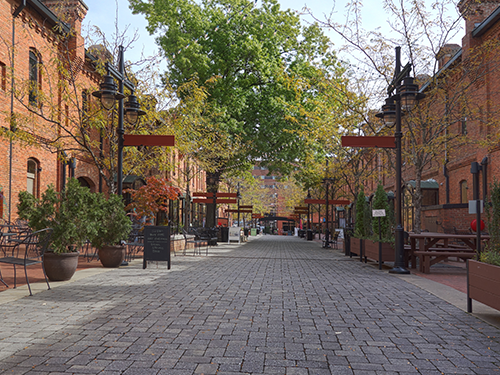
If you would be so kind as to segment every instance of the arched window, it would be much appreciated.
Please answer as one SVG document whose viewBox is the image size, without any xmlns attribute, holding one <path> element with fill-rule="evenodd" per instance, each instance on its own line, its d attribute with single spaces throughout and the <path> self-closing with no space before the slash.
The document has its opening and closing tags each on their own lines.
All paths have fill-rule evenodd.
<svg viewBox="0 0 500 375">
<path fill-rule="evenodd" d="M 41 88 L 41 71 L 40 67 L 41 63 L 41 59 L 39 54 L 33 47 L 29 51 L 29 103 L 35 105 L 38 103 L 38 93 Z"/>
<path fill-rule="evenodd" d="M 26 187 L 27 192 L 37 197 L 38 197 L 38 177 L 39 167 L 38 163 L 35 159 L 29 158 L 27 164 L 27 189 Z"/>
<path fill-rule="evenodd" d="M 89 188 L 91 192 L 95 192 L 95 185 L 90 178 L 86 177 L 78 177 L 78 180 L 81 186 Z"/>
<path fill-rule="evenodd" d="M 468 190 L 467 182 L 468 181 L 464 180 L 460 182 L 460 203 L 468 203 L 468 194 L 467 196 Z"/>
</svg>

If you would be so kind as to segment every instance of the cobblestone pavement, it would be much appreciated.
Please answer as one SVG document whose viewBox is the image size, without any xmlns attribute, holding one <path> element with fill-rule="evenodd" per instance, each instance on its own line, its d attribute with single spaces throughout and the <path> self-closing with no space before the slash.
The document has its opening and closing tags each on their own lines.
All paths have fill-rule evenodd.
<svg viewBox="0 0 500 375">
<path fill-rule="evenodd" d="M 497 374 L 500 366 L 500 331 L 429 293 L 386 272 L 343 256 L 339 251 L 322 249 L 318 244 L 291 237 L 263 236 L 241 246 L 224 244 L 210 250 L 211 256 L 174 256 L 172 270 L 153 266 L 143 271 L 139 264 L 107 272 L 9 303 L 0 305 L 0 372 L 7 374 L 56 374 L 60 373 L 113 374 L 287 374 L 291 375 L 350 374 Z"/>
</svg>

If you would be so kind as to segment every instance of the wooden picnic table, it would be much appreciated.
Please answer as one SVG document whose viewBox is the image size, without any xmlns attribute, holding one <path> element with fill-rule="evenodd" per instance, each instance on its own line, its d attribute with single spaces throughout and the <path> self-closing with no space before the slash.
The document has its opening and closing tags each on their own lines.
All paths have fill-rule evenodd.
<svg viewBox="0 0 500 375">
<path fill-rule="evenodd" d="M 476 234 L 450 234 L 434 232 L 423 232 L 419 234 L 413 233 L 409 233 L 409 237 L 411 246 L 409 257 L 411 261 L 412 268 L 416 268 L 416 258 L 419 257 L 419 270 L 424 273 L 430 273 L 430 266 L 443 260 L 454 257 L 464 260 L 473 258 L 475 256 L 476 244 L 477 239 Z M 481 235 L 481 240 L 486 241 L 490 239 L 489 235 Z M 463 245 L 455 244 L 460 241 L 464 244 Z"/>
</svg>

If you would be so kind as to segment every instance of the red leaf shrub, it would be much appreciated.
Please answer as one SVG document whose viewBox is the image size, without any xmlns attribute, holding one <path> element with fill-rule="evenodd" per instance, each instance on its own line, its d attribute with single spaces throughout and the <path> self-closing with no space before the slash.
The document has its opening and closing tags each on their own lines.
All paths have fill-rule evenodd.
<svg viewBox="0 0 500 375">
<path fill-rule="evenodd" d="M 146 184 L 137 190 L 129 189 L 124 191 L 131 194 L 132 201 L 133 202 L 126 207 L 127 210 L 133 210 L 138 220 L 155 217 L 160 211 L 168 212 L 169 200 L 177 200 L 180 193 L 180 189 L 174 187 L 168 179 L 164 178 L 157 178 L 153 176 L 146 179 Z"/>
</svg>

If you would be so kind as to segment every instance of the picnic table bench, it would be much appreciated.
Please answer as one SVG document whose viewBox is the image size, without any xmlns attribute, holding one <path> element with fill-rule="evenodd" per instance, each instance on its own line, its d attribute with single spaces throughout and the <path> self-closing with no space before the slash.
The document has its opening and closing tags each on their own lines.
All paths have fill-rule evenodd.
<svg viewBox="0 0 500 375">
<path fill-rule="evenodd" d="M 412 268 L 416 268 L 416 259 L 418 256 L 419 262 L 419 270 L 424 273 L 429 273 L 432 265 L 450 258 L 455 258 L 464 260 L 473 258 L 476 254 L 475 252 L 476 246 L 476 234 L 449 234 L 433 232 L 423 232 L 419 234 L 411 233 L 409 235 L 411 246 L 409 255 L 411 260 Z M 490 238 L 488 235 L 482 235 L 481 240 L 486 242 Z"/>
<path fill-rule="evenodd" d="M 446 260 L 451 257 L 455 257 L 464 261 L 468 259 L 472 259 L 476 255 L 475 251 L 469 249 L 452 247 L 444 248 L 446 247 L 434 247 L 424 251 L 415 251 L 414 254 L 419 260 L 419 271 L 426 274 L 430 273 L 430 267 L 434 264 Z"/>
</svg>

